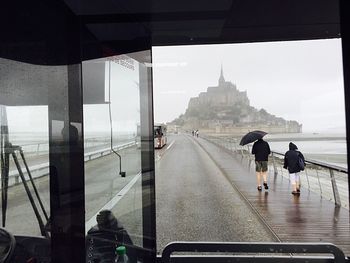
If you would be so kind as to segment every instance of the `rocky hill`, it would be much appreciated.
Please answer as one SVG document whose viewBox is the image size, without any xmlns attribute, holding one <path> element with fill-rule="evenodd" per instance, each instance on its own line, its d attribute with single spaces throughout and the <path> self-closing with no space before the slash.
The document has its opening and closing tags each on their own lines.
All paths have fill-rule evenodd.
<svg viewBox="0 0 350 263">
<path fill-rule="evenodd" d="M 240 133 L 256 129 L 262 129 L 270 133 L 297 133 L 302 131 L 302 125 L 295 121 L 289 121 L 269 113 L 263 109 L 259 110 L 251 106 L 246 92 L 239 91 L 235 84 L 224 80 L 223 71 L 221 68 L 221 74 L 218 82 L 218 86 L 212 87 L 208 87 L 206 92 L 202 92 L 196 97 L 190 99 L 186 112 L 171 122 L 170 124 L 179 126 L 186 130 L 194 130 L 199 129 L 203 132 L 212 133 Z"/>
</svg>

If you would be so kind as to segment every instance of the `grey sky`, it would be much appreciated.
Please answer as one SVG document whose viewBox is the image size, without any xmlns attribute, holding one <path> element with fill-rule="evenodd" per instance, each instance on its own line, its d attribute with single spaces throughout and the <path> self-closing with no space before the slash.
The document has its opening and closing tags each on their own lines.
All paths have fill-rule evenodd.
<svg viewBox="0 0 350 263">
<path fill-rule="evenodd" d="M 111 64 L 111 112 L 113 128 L 114 133 L 125 133 L 136 132 L 136 128 L 140 121 L 139 104 L 140 100 L 139 95 L 139 73 L 138 62 L 131 60 L 134 64 L 133 68 L 126 67 L 112 61 L 110 63 L 106 61 L 105 94 L 105 101 L 109 101 L 109 78 L 108 76 L 109 72 L 108 68 Z M 108 131 L 110 127 L 109 113 L 108 105 L 84 105 L 84 124 L 85 132 L 88 133 Z"/>
<path fill-rule="evenodd" d="M 302 123 L 304 132 L 337 131 L 344 131 L 345 121 L 342 68 L 341 51 L 341 44 L 340 39 L 325 40 L 262 43 L 168 47 L 156 47 L 152 49 L 153 63 L 154 103 L 155 122 L 168 122 L 185 112 L 189 99 L 206 90 L 208 86 L 217 86 L 222 63 L 225 79 L 236 84 L 238 89 L 242 91 L 246 90 L 252 106 L 265 109 L 270 113 L 291 120 L 296 120 Z M 139 121 L 139 94 L 138 85 L 139 79 L 137 62 L 134 69 L 124 67 L 112 61 L 112 78 L 111 87 L 113 124 L 115 132 L 134 132 Z M 47 107 L 7 107 L 10 131 L 47 131 L 48 124 Z M 85 132 L 108 131 L 110 126 L 107 105 L 86 105 L 84 109 Z M 108 83 L 106 74 L 106 88 Z"/>
<path fill-rule="evenodd" d="M 345 124 L 344 99 L 341 48 L 341 43 L 340 39 L 326 40 L 298 41 L 215 45 L 188 46 L 156 47 L 152 49 L 153 62 L 155 122 L 165 122 L 170 121 L 186 111 L 189 99 L 206 90 L 208 86 L 216 86 L 219 78 L 221 63 L 223 66 L 225 80 L 235 83 L 238 89 L 247 92 L 251 105 L 259 109 L 264 108 L 270 113 L 289 120 L 296 120 L 303 124 L 303 132 L 338 131 L 344 130 Z"/>
<path fill-rule="evenodd" d="M 109 65 L 111 65 L 111 110 L 113 129 L 113 133 L 136 133 L 137 126 L 140 122 L 140 110 L 139 85 L 139 71 L 138 62 L 131 60 L 135 63 L 133 69 L 121 65 L 112 60 L 110 63 L 103 60 L 97 60 L 87 61 L 83 63 L 83 71 L 85 63 L 105 63 L 105 101 L 109 101 Z M 17 106 L 13 107 L 7 107 L 8 121 L 10 132 L 35 132 L 48 133 L 48 110 L 47 106 L 26 106 L 20 107 Z M 97 105 L 84 105 L 84 132 L 88 135 L 98 132 L 102 132 L 106 133 L 110 132 L 110 124 L 108 104 L 101 104 Z"/>
</svg>

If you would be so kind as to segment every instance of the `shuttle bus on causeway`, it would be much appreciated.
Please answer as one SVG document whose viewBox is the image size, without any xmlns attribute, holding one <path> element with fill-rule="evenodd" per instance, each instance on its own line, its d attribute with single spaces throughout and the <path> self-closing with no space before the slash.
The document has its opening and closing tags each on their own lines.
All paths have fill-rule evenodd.
<svg viewBox="0 0 350 263">
<path fill-rule="evenodd" d="M 164 147 L 165 144 L 166 146 L 167 140 L 167 129 L 166 125 L 162 124 L 154 124 L 154 145 L 156 149 L 159 149 Z"/>
</svg>

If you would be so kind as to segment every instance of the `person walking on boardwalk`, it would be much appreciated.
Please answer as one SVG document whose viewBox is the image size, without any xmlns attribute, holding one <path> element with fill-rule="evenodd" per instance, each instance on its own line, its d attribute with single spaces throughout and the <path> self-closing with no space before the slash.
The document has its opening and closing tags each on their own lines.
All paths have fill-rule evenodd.
<svg viewBox="0 0 350 263">
<path fill-rule="evenodd" d="M 293 189 L 292 194 L 295 195 L 299 195 L 300 193 L 300 172 L 305 169 L 304 168 L 305 164 L 305 160 L 303 154 L 299 151 L 297 147 L 294 143 L 290 142 L 289 145 L 289 150 L 285 153 L 284 160 L 284 164 L 283 168 L 288 169 L 290 175 L 290 179 Z"/>
<path fill-rule="evenodd" d="M 268 188 L 267 180 L 268 162 L 268 157 L 271 152 L 270 148 L 268 143 L 261 138 L 256 141 L 253 145 L 252 152 L 255 156 L 256 171 L 257 183 L 257 188 L 260 192 L 262 190 L 261 179 L 263 179 L 263 184 L 265 189 L 267 190 Z"/>
</svg>

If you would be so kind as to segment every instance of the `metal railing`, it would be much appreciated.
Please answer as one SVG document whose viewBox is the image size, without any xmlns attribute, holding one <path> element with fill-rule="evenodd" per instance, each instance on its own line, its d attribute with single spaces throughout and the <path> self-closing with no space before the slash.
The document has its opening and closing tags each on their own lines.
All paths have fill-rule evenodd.
<svg viewBox="0 0 350 263">
<path fill-rule="evenodd" d="M 31 163 L 29 169 L 31 172 L 34 179 L 39 177 L 46 176 L 49 174 L 49 155 L 48 148 L 41 153 L 30 151 L 37 147 L 31 147 L 39 144 L 28 144 L 21 147 L 25 155 L 29 157 L 29 163 Z M 99 143 L 95 142 L 92 144 L 84 142 L 84 161 L 86 162 L 92 160 L 111 154 L 111 149 L 109 144 L 104 141 L 99 140 Z M 19 183 L 19 174 L 11 158 L 10 163 L 11 168 L 9 172 L 9 185 L 15 185 Z M 114 146 L 115 150 L 119 151 L 136 145 L 136 140 L 120 143 Z M 25 170 L 24 177 L 28 180 L 28 174 Z M 24 149 L 26 149 L 26 153 Z M 89 147 L 86 146 L 89 145 Z"/>
<path fill-rule="evenodd" d="M 342 250 L 333 244 L 329 243 L 319 244 L 321 243 L 281 243 L 259 242 L 171 242 L 163 250 L 161 258 L 158 258 L 158 262 L 166 263 L 175 262 L 188 263 L 186 262 L 194 263 L 198 262 L 205 263 L 213 262 L 217 263 L 226 262 L 313 262 L 348 262 L 348 258 L 346 258 Z"/>
<path fill-rule="evenodd" d="M 16 145 L 20 145 L 27 156 L 36 156 L 48 154 L 49 150 L 49 142 L 44 140 L 32 143 L 24 143 L 18 142 L 20 143 L 13 143 Z M 98 148 L 105 147 L 109 147 L 110 145 L 110 138 L 106 137 L 92 137 L 84 139 L 84 149 L 87 150 L 95 147 Z M 118 142 L 119 144 L 129 142 L 137 139 L 133 137 L 129 137 L 127 138 L 123 138 L 121 141 L 119 138 Z"/>
<path fill-rule="evenodd" d="M 348 170 L 345 168 L 306 158 L 305 159 L 306 166 L 304 171 L 306 182 L 308 189 L 319 194 L 324 197 L 334 201 L 337 206 L 341 206 L 343 204 L 344 207 L 348 208 L 348 181 Z M 272 151 L 271 157 L 273 166 L 274 176 L 279 174 L 277 163 L 283 162 L 284 155 L 283 153 Z M 285 170 L 281 170 L 281 175 L 285 177 Z M 281 164 L 283 167 L 283 163 Z"/>
<path fill-rule="evenodd" d="M 335 205 L 349 209 L 349 200 L 348 177 L 348 169 L 346 168 L 307 158 L 304 159 L 306 164 L 305 169 L 301 174 L 301 184 L 303 188 L 307 188 L 308 190 L 318 194 L 323 198 L 334 201 Z M 251 147 L 248 145 L 244 146 L 240 146 L 237 139 L 233 138 L 210 136 L 201 136 L 204 138 L 226 149 L 235 154 L 239 158 L 241 162 L 246 164 L 250 170 L 254 164 L 254 157 L 251 153 Z M 283 168 L 284 160 L 284 154 L 273 150 L 269 160 L 269 172 L 275 176 L 280 175 L 288 179 L 289 181 L 289 174 L 287 170 Z"/>
</svg>

